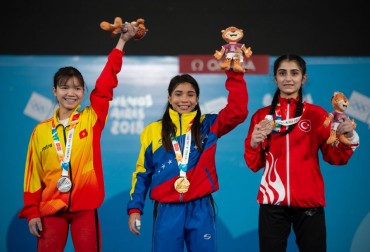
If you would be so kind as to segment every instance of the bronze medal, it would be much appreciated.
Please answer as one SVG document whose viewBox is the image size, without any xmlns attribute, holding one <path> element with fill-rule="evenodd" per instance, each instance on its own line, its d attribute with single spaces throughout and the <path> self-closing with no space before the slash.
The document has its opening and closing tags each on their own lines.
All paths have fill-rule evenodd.
<svg viewBox="0 0 370 252">
<path fill-rule="evenodd" d="M 63 176 L 58 180 L 57 187 L 59 191 L 65 193 L 63 192 L 67 192 L 71 189 L 72 185 L 71 181 L 68 177 L 64 176 Z"/>
<path fill-rule="evenodd" d="M 175 181 L 174 186 L 176 191 L 180 193 L 186 193 L 188 191 L 190 184 L 189 180 L 185 177 L 180 177 Z"/>
<path fill-rule="evenodd" d="M 259 124 L 261 128 L 261 130 L 265 132 L 266 136 L 267 135 L 271 133 L 273 128 L 274 128 L 274 121 L 269 119 L 263 119 L 263 120 L 259 122 Z"/>
</svg>

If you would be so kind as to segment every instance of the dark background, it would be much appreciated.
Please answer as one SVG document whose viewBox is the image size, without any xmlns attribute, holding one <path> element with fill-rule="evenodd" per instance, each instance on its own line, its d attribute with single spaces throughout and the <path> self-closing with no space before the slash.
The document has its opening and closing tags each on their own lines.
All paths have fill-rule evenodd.
<svg viewBox="0 0 370 252">
<path fill-rule="evenodd" d="M 145 23 L 149 31 L 144 39 L 126 44 L 126 50 L 132 55 L 168 55 L 191 54 L 212 54 L 224 44 L 220 31 L 230 26 L 236 26 L 244 30 L 245 36 L 241 42 L 251 47 L 254 54 L 278 55 L 289 52 L 312 56 L 370 56 L 369 23 L 369 8 L 365 8 L 365 1 L 300 1 L 285 0 L 225 1 L 154 1 L 82 0 L 66 0 L 60 1 L 48 0 L 8 1 L 4 0 L 0 9 L 1 34 L 0 43 L 0 54 L 19 55 L 106 55 L 118 40 L 112 38 L 110 33 L 102 30 L 99 26 L 100 21 L 113 22 L 115 16 L 120 16 L 125 21 L 133 21 L 140 17 L 145 19 Z"/>
</svg>

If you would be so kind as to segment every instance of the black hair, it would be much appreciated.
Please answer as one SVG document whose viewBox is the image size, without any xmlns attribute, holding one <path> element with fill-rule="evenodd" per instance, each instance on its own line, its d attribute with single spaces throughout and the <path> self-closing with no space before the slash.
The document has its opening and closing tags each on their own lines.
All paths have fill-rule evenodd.
<svg viewBox="0 0 370 252">
<path fill-rule="evenodd" d="M 54 75 L 53 87 L 56 89 L 57 89 L 57 87 L 64 84 L 72 77 L 76 77 L 79 81 L 83 88 L 84 89 L 86 88 L 84 79 L 80 71 L 74 67 L 70 66 L 66 66 L 59 69 Z"/>
</svg>

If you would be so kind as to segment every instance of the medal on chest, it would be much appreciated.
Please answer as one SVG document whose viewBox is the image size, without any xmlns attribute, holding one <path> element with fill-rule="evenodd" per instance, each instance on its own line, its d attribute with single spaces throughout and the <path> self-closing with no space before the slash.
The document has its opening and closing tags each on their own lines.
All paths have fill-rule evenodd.
<svg viewBox="0 0 370 252">
<path fill-rule="evenodd" d="M 174 183 L 174 187 L 177 192 L 182 193 L 186 193 L 189 189 L 190 185 L 190 181 L 187 179 L 186 175 L 188 164 L 190 152 L 191 138 L 191 127 L 192 123 L 190 123 L 186 132 L 184 148 L 182 153 L 178 142 L 177 141 L 175 137 L 172 137 L 172 143 L 176 158 L 180 172 L 180 176 L 176 180 Z"/>
<path fill-rule="evenodd" d="M 69 177 L 69 170 L 72 147 L 73 133 L 74 135 L 75 128 L 78 122 L 79 114 L 75 114 L 73 117 L 69 127 L 70 127 L 67 137 L 66 144 L 66 149 L 64 154 L 61 143 L 56 129 L 54 120 L 52 120 L 52 135 L 57 154 L 60 162 L 60 164 L 62 171 L 62 175 L 59 179 L 57 183 L 57 188 L 59 191 L 64 193 L 70 191 L 72 187 L 72 183 Z"/>
<path fill-rule="evenodd" d="M 180 177 L 175 181 L 174 186 L 176 191 L 180 193 L 186 193 L 188 191 L 190 184 L 189 180 L 185 177 Z"/>
<path fill-rule="evenodd" d="M 72 183 L 70 179 L 68 177 L 62 176 L 63 177 L 59 178 L 57 185 L 57 187 L 59 191 L 65 193 L 63 192 L 68 192 L 71 188 L 72 187 Z"/>
</svg>

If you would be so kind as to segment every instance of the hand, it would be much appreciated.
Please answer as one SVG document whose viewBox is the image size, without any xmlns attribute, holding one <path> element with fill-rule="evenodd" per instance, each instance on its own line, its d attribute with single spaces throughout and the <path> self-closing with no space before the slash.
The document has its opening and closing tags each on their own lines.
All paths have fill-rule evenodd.
<svg viewBox="0 0 370 252">
<path fill-rule="evenodd" d="M 124 31 L 121 33 L 120 38 L 116 46 L 116 48 L 122 51 L 124 47 L 126 42 L 135 36 L 136 33 L 138 29 L 139 28 L 130 23 L 126 23 L 125 26 Z"/>
<path fill-rule="evenodd" d="M 217 59 L 215 60 L 220 60 L 222 57 L 223 56 L 221 52 L 217 50 L 215 50 L 215 52 L 213 56 Z"/>
<path fill-rule="evenodd" d="M 42 223 L 40 218 L 34 218 L 32 219 L 28 222 L 29 230 L 31 234 L 37 237 L 40 237 L 40 233 L 39 232 L 43 230 L 42 227 Z"/>
<path fill-rule="evenodd" d="M 139 213 L 134 213 L 130 214 L 128 223 L 129 225 L 129 229 L 133 234 L 140 235 L 140 231 L 141 221 L 140 219 L 141 217 Z"/>
<path fill-rule="evenodd" d="M 252 53 L 251 47 L 247 47 L 249 48 L 246 48 L 244 52 L 246 57 L 248 58 L 252 56 L 253 52 Z"/>
<path fill-rule="evenodd" d="M 342 122 L 340 122 L 337 129 L 337 133 L 338 135 L 342 135 L 342 134 L 347 138 L 351 138 L 353 136 L 353 132 L 354 128 L 353 123 L 348 117 L 344 117 Z"/>
<path fill-rule="evenodd" d="M 327 127 L 331 121 L 332 120 L 328 117 L 327 116 L 323 124 L 324 127 Z"/>
<path fill-rule="evenodd" d="M 266 133 L 259 124 L 256 124 L 252 133 L 251 137 L 251 141 L 250 143 L 252 148 L 257 148 L 257 146 L 261 143 L 267 138 L 267 134 Z"/>
<path fill-rule="evenodd" d="M 130 23 L 125 23 L 124 26 L 125 26 L 120 38 L 121 39 L 126 42 L 135 36 L 136 32 L 138 31 L 138 27 Z"/>
</svg>

